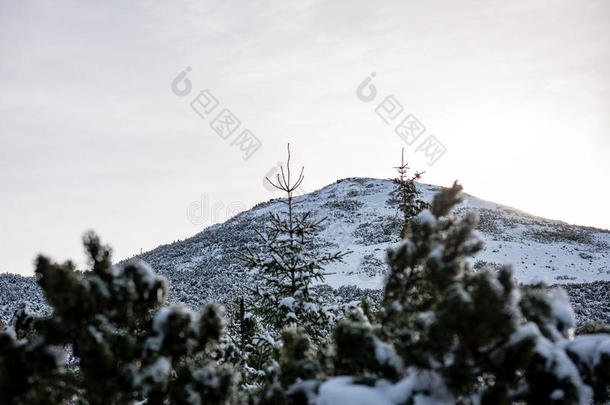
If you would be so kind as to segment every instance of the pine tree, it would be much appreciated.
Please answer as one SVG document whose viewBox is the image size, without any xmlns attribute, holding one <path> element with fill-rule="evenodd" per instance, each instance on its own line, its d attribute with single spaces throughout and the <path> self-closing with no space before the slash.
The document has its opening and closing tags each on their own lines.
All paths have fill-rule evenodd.
<svg viewBox="0 0 610 405">
<path fill-rule="evenodd" d="M 244 297 L 239 297 L 233 304 L 233 313 L 231 317 L 225 355 L 225 360 L 236 365 L 239 369 L 241 376 L 241 387 L 247 392 L 256 391 L 261 385 L 274 382 L 279 365 L 275 360 L 279 355 L 280 348 L 277 342 L 271 338 L 268 332 L 261 328 L 259 323 L 252 312 L 246 312 Z"/>
<path fill-rule="evenodd" d="M 365 398 L 371 403 L 407 404 L 412 403 L 463 404 L 587 404 L 592 399 L 599 402 L 607 400 L 610 387 L 610 335 L 597 334 L 574 337 L 574 317 L 565 290 L 543 286 L 519 287 L 514 280 L 511 268 L 472 270 L 468 258 L 482 249 L 482 241 L 474 229 L 478 220 L 474 214 L 459 219 L 450 212 L 461 199 L 461 186 L 455 185 L 436 194 L 430 208 L 411 220 L 403 243 L 388 253 L 391 273 L 385 289 L 379 325 L 372 325 L 362 310 L 353 310 L 335 328 L 334 375 L 295 383 L 287 392 L 296 403 L 327 403 L 338 398 Z"/>
<path fill-rule="evenodd" d="M 464 218 L 459 220 L 449 213 L 453 205 L 460 201 L 461 186 L 456 184 L 451 188 L 436 195 L 430 209 L 421 212 L 413 221 L 409 221 L 404 241 L 399 248 L 389 252 L 388 257 L 390 272 L 384 291 L 382 306 L 382 316 L 384 331 L 391 334 L 405 327 L 400 324 L 404 318 L 403 313 L 412 313 L 428 308 L 439 293 L 438 288 L 443 288 L 465 272 L 465 264 L 459 258 L 472 255 L 481 249 L 483 241 L 471 232 L 477 221 L 475 214 L 469 214 Z M 448 248 L 454 260 L 449 261 L 435 260 L 438 255 L 443 255 Z M 436 218 L 441 218 L 440 224 Z"/>
<path fill-rule="evenodd" d="M 348 252 L 337 252 L 318 254 L 313 249 L 314 236 L 325 219 L 314 219 L 311 211 L 297 212 L 293 194 L 303 181 L 303 167 L 295 180 L 292 176 L 290 147 L 288 144 L 288 156 L 286 169 L 282 166 L 275 180 L 266 179 L 272 186 L 286 193 L 286 198 L 281 202 L 285 204 L 286 210 L 279 213 L 271 213 L 268 227 L 262 231 L 256 230 L 260 241 L 255 249 L 249 249 L 241 257 L 244 264 L 253 273 L 256 281 L 255 286 L 248 288 L 245 308 L 248 315 L 252 313 L 259 328 L 257 334 L 250 339 L 249 346 L 252 350 L 243 356 L 260 358 L 260 351 L 267 353 L 279 353 L 279 339 L 284 328 L 294 325 L 302 329 L 315 345 L 329 337 L 333 314 L 326 309 L 322 301 L 312 289 L 313 283 L 324 281 L 324 266 L 341 260 Z M 266 364 L 265 368 L 274 368 L 274 364 Z M 248 361 L 247 366 L 252 367 L 254 362 Z"/>
<path fill-rule="evenodd" d="M 399 176 L 391 180 L 396 184 L 394 189 L 391 193 L 389 202 L 397 205 L 403 216 L 403 227 L 400 236 L 404 238 L 409 221 L 424 209 L 428 208 L 428 204 L 419 198 L 421 193 L 417 190 L 416 181 L 420 180 L 424 172 L 416 172 L 409 178 L 407 174 L 410 168 L 404 159 L 404 147 L 401 156 L 401 164 L 395 168 Z"/>
<path fill-rule="evenodd" d="M 475 230 L 477 219 L 473 213 L 461 219 L 451 214 L 451 210 L 462 198 L 460 185 L 456 185 L 437 194 L 429 210 L 424 211 L 411 221 L 404 242 L 388 254 L 391 272 L 384 294 L 382 315 L 383 329 L 380 334 L 391 343 L 406 366 L 439 377 L 439 384 L 448 390 L 456 401 L 463 403 L 500 404 L 522 401 L 533 404 L 585 404 L 593 395 L 597 401 L 607 398 L 609 383 L 608 365 L 602 359 L 610 359 L 610 335 L 573 338 L 574 324 L 573 313 L 565 291 L 540 286 L 521 288 L 515 284 L 511 268 L 506 266 L 496 273 L 493 269 L 472 270 L 467 259 L 482 249 L 483 242 Z"/>
<path fill-rule="evenodd" d="M 76 271 L 73 263 L 56 264 L 41 255 L 37 260 L 36 273 L 38 281 L 53 312 L 49 317 L 35 318 L 22 309 L 16 315 L 13 328 L 0 332 L 0 404 L 54 404 L 75 403 L 94 405 L 130 404 L 146 399 L 148 404 L 180 403 L 215 404 L 225 403 L 232 393 L 233 377 L 231 368 L 218 365 L 216 346 L 222 335 L 224 321 L 221 308 L 209 303 L 198 314 L 178 304 L 156 310 L 164 302 L 167 292 L 166 279 L 155 275 L 146 263 L 137 260 L 113 267 L 109 248 L 102 246 L 97 236 L 91 233 L 85 236 L 84 243 L 91 262 L 91 270 L 83 273 Z M 70 348 L 77 361 L 78 369 L 66 368 L 63 360 L 66 347 Z"/>
<path fill-rule="evenodd" d="M 254 401 L 257 405 L 294 404 L 308 403 L 308 394 L 302 390 L 293 390 L 292 388 L 295 382 L 319 379 L 323 373 L 324 351 L 312 343 L 307 333 L 302 328 L 290 327 L 283 330 L 281 338 L 282 343 L 281 351 L 279 355 L 278 372 L 276 378 L 268 381 L 259 394 L 253 397 Z"/>
</svg>

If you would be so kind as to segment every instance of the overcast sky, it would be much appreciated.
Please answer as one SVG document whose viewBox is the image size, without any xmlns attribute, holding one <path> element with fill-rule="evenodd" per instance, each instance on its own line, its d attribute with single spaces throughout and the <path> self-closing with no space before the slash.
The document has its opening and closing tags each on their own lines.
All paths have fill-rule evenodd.
<svg viewBox="0 0 610 405">
<path fill-rule="evenodd" d="M 103 1 L 0 1 L 0 272 L 32 274 L 34 257 L 39 251 L 59 260 L 82 259 L 81 233 L 94 228 L 115 250 L 115 260 L 196 234 L 208 225 L 274 196 L 261 180 L 284 157 L 285 143 L 292 142 L 294 163 L 306 165 L 304 189 L 309 192 L 347 176 L 390 178 L 403 146 L 413 167 L 426 172 L 423 181 L 444 186 L 459 178 L 468 193 L 546 217 L 610 229 L 608 178 L 610 171 L 610 1 L 234 1 Z M 393 130 L 405 115 L 412 114 L 427 128 L 424 134 L 409 146 Z M 226 107 L 242 124 L 225 141 L 209 124 Z M 231 144 L 244 128 L 261 140 L 261 147 L 245 161 L 238 144 Z M 389 95 L 403 106 L 402 115 L 387 124 L 374 110 Z M 205 89 L 219 102 L 209 116 L 201 117 L 189 105 Z M 433 164 L 418 145 L 433 134 L 447 151 Z M 356 88 L 373 72 L 376 98 L 368 103 L 357 97 Z M 172 90 L 172 82 L 188 65 L 188 84 L 178 79 L 178 96 Z"/>
</svg>

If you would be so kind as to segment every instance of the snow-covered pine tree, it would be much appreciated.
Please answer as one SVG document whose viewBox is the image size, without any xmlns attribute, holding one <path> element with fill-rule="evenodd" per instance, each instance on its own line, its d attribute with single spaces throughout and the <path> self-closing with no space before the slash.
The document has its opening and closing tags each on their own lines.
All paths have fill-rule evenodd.
<svg viewBox="0 0 610 405">
<path fill-rule="evenodd" d="M 428 208 L 428 204 L 419 198 L 421 193 L 417 189 L 415 182 L 421 179 L 424 172 L 416 172 L 410 177 L 408 177 L 409 166 L 404 159 L 404 148 L 402 148 L 401 159 L 400 165 L 394 168 L 397 170 L 398 176 L 392 180 L 395 185 L 394 189 L 390 194 L 390 198 L 389 202 L 397 205 L 403 216 L 403 227 L 400 236 L 404 238 L 410 219 L 417 215 L 424 209 Z"/>
<path fill-rule="evenodd" d="M 515 283 L 510 267 L 505 266 L 497 273 L 492 268 L 473 272 L 467 259 L 482 249 L 483 242 L 475 230 L 477 219 L 474 213 L 460 219 L 450 213 L 453 206 L 462 200 L 461 186 L 454 184 L 452 188 L 444 190 L 436 195 L 429 210 L 424 211 L 411 221 L 406 238 L 400 246 L 389 253 L 391 271 L 383 299 L 383 336 L 389 337 L 405 365 L 438 377 L 454 399 L 463 403 L 499 404 L 523 401 L 532 404 L 586 404 L 594 395 L 597 401 L 607 397 L 610 379 L 609 369 L 602 359 L 610 359 L 610 336 L 598 334 L 593 337 L 573 337 L 574 325 L 573 313 L 565 292 L 560 289 L 518 287 Z"/>
<path fill-rule="evenodd" d="M 475 214 L 468 214 L 464 219 L 458 219 L 449 213 L 453 206 L 461 200 L 461 187 L 456 183 L 452 188 L 439 192 L 434 198 L 429 210 L 424 210 L 413 220 L 408 222 L 403 242 L 400 247 L 389 252 L 388 257 L 390 271 L 383 295 L 381 316 L 384 332 L 390 336 L 404 328 L 401 324 L 405 319 L 404 314 L 411 314 L 429 307 L 440 292 L 435 290 L 436 286 L 444 287 L 465 271 L 465 263 L 459 259 L 473 254 L 481 249 L 483 242 L 472 234 L 477 219 Z M 438 262 L 430 260 L 430 254 L 443 254 L 447 249 L 451 249 L 454 260 Z M 436 218 L 442 218 L 442 222 L 438 223 Z"/>
<path fill-rule="evenodd" d="M 607 400 L 610 387 L 610 334 L 594 334 L 574 337 L 574 318 L 566 293 L 561 289 L 540 286 L 518 287 L 507 265 L 497 272 L 493 269 L 471 270 L 468 258 L 482 248 L 482 241 L 474 230 L 478 219 L 472 214 L 460 219 L 450 212 L 461 199 L 461 186 L 455 185 L 436 194 L 429 210 L 423 211 L 411 221 L 405 240 L 388 254 L 391 272 L 385 291 L 381 313 L 382 325 L 372 325 L 362 311 L 355 309 L 336 326 L 335 334 L 334 377 L 298 382 L 287 391 L 294 403 L 332 403 L 338 400 L 356 404 L 416 404 L 420 403 L 451 404 L 588 404 L 592 399 L 601 403 Z"/>
<path fill-rule="evenodd" d="M 293 326 L 283 329 L 281 339 L 282 343 L 278 361 L 277 374 L 274 378 L 266 381 L 261 391 L 250 396 L 250 401 L 258 405 L 295 404 L 308 404 L 308 396 L 306 392 L 299 390 L 292 392 L 292 386 L 299 381 L 311 381 L 310 385 L 315 384 L 315 380 L 329 373 L 326 367 L 327 353 L 326 346 L 314 345 L 304 329 Z"/>
<path fill-rule="evenodd" d="M 138 261 L 112 267 L 109 247 L 102 246 L 96 235 L 88 233 L 84 241 L 93 269 L 83 273 L 75 270 L 74 263 L 55 264 L 42 255 L 37 259 L 36 274 L 47 301 L 54 311 L 49 317 L 33 318 L 23 309 L 18 312 L 14 327 L 0 332 L 0 403 L 13 405 L 50 404 L 82 404 L 95 405 L 132 404 L 145 400 L 148 405 L 170 403 L 193 404 L 221 404 L 227 401 L 233 389 L 233 374 L 231 368 L 218 365 L 215 347 L 222 334 L 224 320 L 220 309 L 214 304 L 206 305 L 199 314 L 177 304 L 154 311 L 164 302 L 167 291 L 165 279 L 155 275 L 146 263 Z M 64 367 L 65 347 L 70 347 L 78 363 L 77 370 Z"/>
<path fill-rule="evenodd" d="M 230 319 L 226 341 L 224 358 L 227 362 L 237 365 L 240 372 L 241 387 L 247 392 L 251 393 L 262 385 L 271 383 L 275 380 L 278 364 L 274 361 L 279 355 L 280 348 L 274 339 L 270 337 L 269 333 L 261 328 L 259 323 L 252 312 L 246 312 L 244 297 L 238 297 L 232 304 L 233 313 Z"/>
<path fill-rule="evenodd" d="M 257 333 L 245 347 L 253 348 L 253 351 L 244 353 L 243 358 L 255 356 L 261 358 L 254 352 L 262 350 L 267 353 L 278 352 L 279 348 L 277 342 L 284 328 L 295 325 L 303 330 L 315 345 L 323 341 L 330 335 L 333 315 L 324 306 L 321 300 L 312 289 L 313 282 L 324 280 L 324 267 L 333 262 L 340 261 L 348 252 L 329 252 L 321 254 L 313 249 L 313 239 L 324 219 L 314 219 L 311 211 L 297 212 L 293 194 L 303 182 L 303 167 L 296 179 L 292 178 L 290 145 L 288 144 L 286 170 L 282 166 L 275 180 L 266 179 L 272 186 L 286 193 L 286 198 L 282 200 L 286 207 L 285 211 L 270 214 L 269 226 L 262 230 L 257 230 L 259 245 L 240 255 L 244 264 L 251 272 L 255 280 L 254 286 L 247 289 L 245 297 L 247 316 L 254 315 L 256 324 L 260 326 Z M 248 367 L 253 366 L 252 362 L 246 361 Z"/>
</svg>

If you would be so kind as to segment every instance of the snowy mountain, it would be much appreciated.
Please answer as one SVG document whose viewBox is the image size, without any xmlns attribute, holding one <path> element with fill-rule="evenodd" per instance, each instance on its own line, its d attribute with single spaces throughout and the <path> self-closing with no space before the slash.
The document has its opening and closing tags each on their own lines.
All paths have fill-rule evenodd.
<svg viewBox="0 0 610 405">
<path fill-rule="evenodd" d="M 544 280 L 551 284 L 566 284 L 580 321 L 599 320 L 608 322 L 610 315 L 610 303 L 604 297 L 610 285 L 610 231 L 571 225 L 530 215 L 514 209 L 466 195 L 465 201 L 454 210 L 458 216 L 470 211 L 476 211 L 480 218 L 479 230 L 485 241 L 485 249 L 471 260 L 475 268 L 487 265 L 496 267 L 505 264 L 514 264 L 514 273 L 519 282 L 526 284 Z M 326 269 L 330 273 L 320 289 L 330 300 L 343 301 L 358 299 L 364 289 L 378 290 L 382 288 L 386 269 L 385 261 L 386 249 L 399 241 L 401 216 L 389 200 L 389 194 L 393 187 L 392 181 L 366 178 L 347 178 L 312 193 L 297 197 L 298 210 L 312 210 L 316 217 L 326 219 L 318 236 L 316 250 L 352 250 L 344 261 Z M 195 308 L 210 299 L 228 303 L 252 278 L 238 262 L 236 252 L 246 246 L 254 246 L 256 239 L 255 229 L 263 227 L 270 213 L 285 209 L 283 203 L 276 199 L 258 205 L 234 217 L 226 222 L 212 226 L 185 240 L 162 246 L 138 256 L 170 280 L 170 302 L 181 301 Z M 4 274 L 0 278 L 0 303 L 4 320 L 10 316 L 20 297 L 33 301 L 34 310 L 44 309 L 33 279 Z M 430 185 L 418 184 L 423 200 L 430 201 L 439 187 Z M 368 291 L 372 295 L 378 295 L 379 291 Z"/>
</svg>

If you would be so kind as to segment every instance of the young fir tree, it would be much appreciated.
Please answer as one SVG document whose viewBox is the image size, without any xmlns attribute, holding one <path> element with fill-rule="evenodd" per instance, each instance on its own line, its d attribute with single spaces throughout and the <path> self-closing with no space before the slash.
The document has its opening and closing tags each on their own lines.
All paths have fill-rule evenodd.
<svg viewBox="0 0 610 405">
<path fill-rule="evenodd" d="M 419 198 L 421 193 L 417 190 L 416 181 L 420 180 L 424 172 L 415 172 L 412 177 L 408 177 L 409 166 L 404 159 L 404 147 L 401 156 L 401 164 L 395 168 L 399 176 L 391 180 L 395 183 L 395 188 L 390 195 L 390 203 L 397 204 L 399 209 L 403 215 L 403 227 L 400 235 L 402 239 L 405 235 L 409 221 L 424 209 L 428 208 L 428 204 Z"/>
<path fill-rule="evenodd" d="M 102 245 L 93 233 L 85 236 L 85 245 L 93 269 L 83 273 L 76 271 L 73 263 L 57 264 L 42 256 L 37 259 L 36 277 L 53 312 L 49 317 L 39 318 L 33 317 L 23 310 L 18 311 L 12 328 L 0 332 L 0 404 L 63 404 L 72 403 L 93 405 L 132 404 L 145 400 L 148 405 L 170 403 L 193 404 L 221 404 L 229 400 L 233 385 L 232 369 L 219 365 L 215 357 L 215 347 L 221 336 L 224 322 L 219 308 L 212 304 L 205 306 L 199 314 L 178 305 L 157 309 L 165 300 L 167 289 L 165 279 L 154 274 L 148 265 L 140 261 L 111 266 L 110 250 Z M 70 347 L 78 368 L 67 368 L 62 360 L 64 347 Z"/>
<path fill-rule="evenodd" d="M 236 330 L 241 330 L 245 320 L 257 331 L 247 341 L 240 343 L 247 383 L 248 376 L 270 376 L 269 362 L 279 355 L 278 341 L 284 328 L 291 326 L 296 326 L 303 330 L 314 345 L 322 342 L 330 333 L 333 315 L 324 307 L 323 303 L 312 289 L 313 282 L 324 281 L 324 267 L 329 264 L 341 260 L 348 252 L 336 252 L 320 254 L 313 250 L 313 239 L 324 219 L 313 219 L 311 211 L 297 212 L 293 195 L 303 181 L 303 167 L 295 180 L 291 171 L 291 152 L 288 144 L 288 156 L 285 170 L 282 166 L 275 180 L 266 179 L 272 186 L 286 193 L 286 198 L 281 201 L 287 207 L 283 212 L 270 214 L 270 224 L 262 231 L 258 231 L 259 243 L 255 249 L 250 249 L 241 256 L 246 267 L 254 274 L 255 282 L 254 287 L 248 288 L 245 300 L 245 311 L 235 323 Z M 260 364 L 263 359 L 266 363 Z"/>
</svg>

